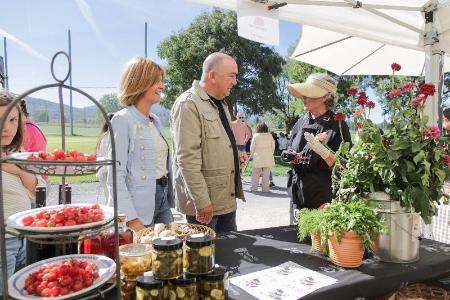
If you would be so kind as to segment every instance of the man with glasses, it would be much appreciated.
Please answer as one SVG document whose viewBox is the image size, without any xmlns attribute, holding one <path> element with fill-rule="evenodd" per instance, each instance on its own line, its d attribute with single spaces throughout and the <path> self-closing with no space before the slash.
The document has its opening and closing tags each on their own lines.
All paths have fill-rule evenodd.
<svg viewBox="0 0 450 300">
<path fill-rule="evenodd" d="M 236 115 L 236 120 L 232 122 L 232 128 L 233 132 L 236 142 L 237 149 L 242 152 L 246 152 L 246 145 L 248 141 L 251 137 L 251 133 L 245 121 L 245 114 L 242 112 L 238 112 Z"/>
<path fill-rule="evenodd" d="M 173 106 L 170 115 L 170 122 L 174 148 L 173 171 L 175 178 L 175 196 L 177 207 L 185 215 L 188 223 L 205 224 L 219 233 L 236 230 L 236 211 L 237 207 L 236 198 L 244 199 L 239 169 L 239 161 L 236 143 L 231 127 L 231 119 L 228 105 L 225 99 L 230 93 L 233 86 L 237 84 L 237 76 L 238 68 L 234 59 L 228 55 L 217 52 L 208 56 L 204 61 L 201 80 L 195 80 L 191 88 L 178 97 Z"/>
</svg>

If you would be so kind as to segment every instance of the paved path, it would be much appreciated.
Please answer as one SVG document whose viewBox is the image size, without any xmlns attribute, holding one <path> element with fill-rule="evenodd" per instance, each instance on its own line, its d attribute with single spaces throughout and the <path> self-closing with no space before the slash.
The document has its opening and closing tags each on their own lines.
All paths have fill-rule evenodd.
<svg viewBox="0 0 450 300">
<path fill-rule="evenodd" d="M 289 224 L 289 198 L 286 192 L 286 177 L 274 177 L 274 182 L 276 186 L 272 188 L 270 193 L 256 192 L 250 192 L 250 177 L 244 177 L 244 188 L 246 203 L 238 199 L 237 222 L 238 230 L 242 230 L 282 226 Z M 72 184 L 72 203 L 75 203 L 103 201 L 104 197 L 98 183 L 86 183 L 82 184 Z M 52 205 L 57 204 L 57 186 L 52 186 L 46 205 Z M 185 217 L 174 210 L 174 216 L 176 221 L 183 221 Z"/>
</svg>

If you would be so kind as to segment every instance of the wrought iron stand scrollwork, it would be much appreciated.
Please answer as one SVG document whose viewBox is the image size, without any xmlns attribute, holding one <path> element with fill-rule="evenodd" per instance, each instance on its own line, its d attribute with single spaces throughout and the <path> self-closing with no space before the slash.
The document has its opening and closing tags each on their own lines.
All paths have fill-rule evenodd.
<svg viewBox="0 0 450 300">
<path fill-rule="evenodd" d="M 0 151 L 0 168 L 2 163 L 10 163 L 17 164 L 36 174 L 55 176 L 61 176 L 62 187 L 65 188 L 65 176 L 77 176 L 92 173 L 93 168 L 100 166 L 111 165 L 112 169 L 113 189 L 112 193 L 114 210 L 114 218 L 112 222 L 107 222 L 101 226 L 87 230 L 86 229 L 68 234 L 51 234 L 43 235 L 19 232 L 6 228 L 4 215 L 3 198 L 3 190 L 2 171 L 0 174 L 0 254 L 3 278 L 3 299 L 8 299 L 8 284 L 5 235 L 6 233 L 25 238 L 41 243 L 50 244 L 64 244 L 79 241 L 93 236 L 102 230 L 114 225 L 115 233 L 115 250 L 116 272 L 115 285 L 105 286 L 97 288 L 94 293 L 82 296 L 77 299 L 92 299 L 96 297 L 104 297 L 105 293 L 117 287 L 116 291 L 117 299 L 120 299 L 120 264 L 118 247 L 119 243 L 117 215 L 117 190 L 116 167 L 116 153 L 114 137 L 114 133 L 109 119 L 106 112 L 97 100 L 85 92 L 81 90 L 65 84 L 70 75 L 72 65 L 69 57 L 67 53 L 60 51 L 53 56 L 51 63 L 51 72 L 56 83 L 39 86 L 29 90 L 20 95 L 11 103 L 7 107 L 4 113 L 5 116 L 9 115 L 12 109 L 24 99 L 35 92 L 51 88 L 58 88 L 59 102 L 61 125 L 61 149 L 66 152 L 64 107 L 63 94 L 63 90 L 70 90 L 80 94 L 87 98 L 95 104 L 101 113 L 107 125 L 110 137 L 112 152 L 111 159 L 102 161 L 86 162 L 74 162 L 66 161 L 62 162 L 42 161 L 30 161 L 13 159 L 8 157 L 3 157 Z M 68 62 L 68 72 L 62 80 L 57 78 L 54 71 L 56 58 L 61 55 L 65 57 Z M 0 133 L 5 125 L 5 118 L 0 118 Z M 66 205 L 65 192 L 61 192 L 61 203 Z M 32 165 L 31 169 L 26 166 Z"/>
</svg>

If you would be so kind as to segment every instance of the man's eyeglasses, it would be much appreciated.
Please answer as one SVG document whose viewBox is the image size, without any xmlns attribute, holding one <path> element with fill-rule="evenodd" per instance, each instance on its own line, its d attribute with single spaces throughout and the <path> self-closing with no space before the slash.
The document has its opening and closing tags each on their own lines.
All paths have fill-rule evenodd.
<svg viewBox="0 0 450 300">
<path fill-rule="evenodd" d="M 239 119 L 244 120 L 245 120 L 245 117 L 239 117 Z"/>
</svg>

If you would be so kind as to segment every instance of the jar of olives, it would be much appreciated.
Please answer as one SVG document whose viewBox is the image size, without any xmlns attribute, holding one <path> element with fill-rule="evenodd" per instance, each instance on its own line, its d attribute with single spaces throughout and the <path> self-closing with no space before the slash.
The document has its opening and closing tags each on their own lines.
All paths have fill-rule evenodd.
<svg viewBox="0 0 450 300">
<path fill-rule="evenodd" d="M 175 279 L 169 280 L 169 295 L 168 300 L 195 300 L 199 299 L 197 293 L 196 278 L 193 276 L 189 276 L 185 275 Z"/>
<path fill-rule="evenodd" d="M 192 234 L 187 237 L 184 252 L 184 267 L 188 273 L 195 274 L 203 274 L 211 272 L 213 270 L 215 262 L 215 248 L 214 239 L 210 236 L 202 234 Z"/>
<path fill-rule="evenodd" d="M 136 277 L 143 274 L 145 272 L 151 270 L 152 260 L 152 249 L 151 245 L 147 244 L 127 244 L 119 247 L 120 264 L 120 268 L 121 272 L 129 278 Z"/>
<path fill-rule="evenodd" d="M 179 239 L 175 237 L 167 237 L 165 238 L 158 238 L 153 241 L 153 249 L 152 256 L 153 264 L 152 268 L 153 272 L 155 278 L 164 280 L 168 279 L 172 279 L 180 276 L 183 272 L 183 242 Z"/>
<path fill-rule="evenodd" d="M 136 300 L 163 300 L 163 288 L 164 284 L 161 280 L 157 280 L 152 276 L 138 276 L 136 280 Z"/>
<path fill-rule="evenodd" d="M 224 299 L 228 299 L 228 288 L 229 284 L 228 277 L 228 273 L 225 268 L 217 265 L 212 273 L 198 276 L 198 293 L 200 299 L 209 299 L 213 300 Z"/>
</svg>

